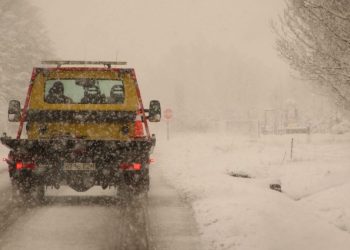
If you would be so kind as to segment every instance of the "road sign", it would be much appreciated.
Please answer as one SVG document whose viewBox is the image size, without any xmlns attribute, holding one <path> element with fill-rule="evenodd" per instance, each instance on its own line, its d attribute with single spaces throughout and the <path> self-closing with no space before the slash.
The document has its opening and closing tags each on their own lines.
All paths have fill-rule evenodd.
<svg viewBox="0 0 350 250">
<path fill-rule="evenodd" d="M 164 114 L 165 120 L 166 118 L 167 132 L 167 140 L 169 140 L 170 136 L 169 122 L 173 115 L 173 113 L 171 109 L 170 108 L 166 108 L 168 109 L 165 109 Z"/>
<path fill-rule="evenodd" d="M 168 108 L 164 111 L 164 115 L 165 119 L 170 120 L 172 118 L 173 114 L 172 110 L 169 108 Z"/>
</svg>

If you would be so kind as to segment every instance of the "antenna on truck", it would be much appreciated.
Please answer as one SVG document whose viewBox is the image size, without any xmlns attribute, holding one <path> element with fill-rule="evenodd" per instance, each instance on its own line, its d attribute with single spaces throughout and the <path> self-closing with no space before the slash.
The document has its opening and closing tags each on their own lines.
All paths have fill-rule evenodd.
<svg viewBox="0 0 350 250">
<path fill-rule="evenodd" d="M 58 60 L 46 60 L 41 62 L 42 64 L 51 65 L 56 65 L 58 68 L 62 66 L 63 65 L 103 65 L 109 67 L 107 68 L 111 68 L 111 65 L 126 65 L 127 63 L 128 62 L 116 61 L 84 61 Z"/>
</svg>

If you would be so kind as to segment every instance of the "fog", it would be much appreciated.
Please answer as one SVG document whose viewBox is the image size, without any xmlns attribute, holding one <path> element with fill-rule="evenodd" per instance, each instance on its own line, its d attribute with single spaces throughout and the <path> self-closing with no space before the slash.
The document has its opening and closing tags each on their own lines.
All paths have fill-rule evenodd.
<svg viewBox="0 0 350 250">
<path fill-rule="evenodd" d="M 302 17 L 294 14 L 301 10 L 300 0 L 290 1 L 294 8 L 288 11 L 291 23 L 306 15 L 310 25 L 301 27 L 307 37 L 310 30 L 320 31 L 307 10 L 318 7 L 320 20 L 329 20 L 338 33 L 334 33 L 325 23 L 314 42 L 324 41 L 329 54 L 309 58 L 309 50 L 293 51 L 293 44 L 279 42 L 270 24 L 286 11 L 283 0 L 78 0 L 0 0 L 0 82 L 3 88 L 0 97 L 0 129 L 5 132 L 1 138 L 0 189 L 0 249 L 182 249 L 311 250 L 350 250 L 350 195 L 350 120 L 343 114 L 345 106 L 331 104 L 337 99 L 331 91 L 319 93 L 326 83 L 339 92 L 349 81 L 348 63 L 350 36 L 349 22 L 350 5 L 343 1 L 321 1 L 305 4 Z M 39 59 L 128 61 L 127 67 L 135 69 L 148 117 L 137 114 L 134 83 L 122 73 L 115 79 L 89 71 L 87 76 L 73 72 L 66 74 L 54 70 L 46 77 L 46 71 L 33 78 L 26 95 L 31 67 L 42 66 Z M 329 78 L 320 82 L 317 89 L 300 77 L 307 65 L 312 78 L 314 69 L 324 69 Z M 159 106 L 155 101 L 149 109 L 149 100 L 160 100 L 163 109 L 173 109 L 173 119 L 159 122 Z M 339 43 L 326 39 L 345 32 L 348 39 Z M 145 120 L 151 121 L 150 128 L 150 135 Z M 277 53 L 288 59 L 286 63 Z M 312 66 L 317 60 L 319 68 Z"/>
<path fill-rule="evenodd" d="M 194 117 L 203 121 L 210 120 L 248 119 L 260 117 L 264 110 L 283 106 L 286 100 L 292 100 L 302 107 L 308 106 L 305 100 L 311 93 L 304 83 L 295 78 L 286 64 L 277 54 L 274 48 L 275 37 L 270 26 L 271 20 L 276 20 L 283 10 L 283 1 L 277 0 L 262 1 L 258 0 L 238 1 L 225 0 L 220 2 L 209 0 L 202 1 L 196 0 L 189 1 L 185 0 L 173 1 L 155 0 L 147 1 L 79 0 L 71 1 L 65 0 L 57 1 L 29 0 L 40 9 L 39 13 L 48 31 L 49 38 L 53 41 L 56 57 L 62 59 L 97 60 L 127 60 L 129 67 L 135 68 L 143 96 L 147 103 L 151 99 L 160 99 L 163 108 L 170 108 L 174 110 L 175 121 L 192 122 Z"/>
</svg>

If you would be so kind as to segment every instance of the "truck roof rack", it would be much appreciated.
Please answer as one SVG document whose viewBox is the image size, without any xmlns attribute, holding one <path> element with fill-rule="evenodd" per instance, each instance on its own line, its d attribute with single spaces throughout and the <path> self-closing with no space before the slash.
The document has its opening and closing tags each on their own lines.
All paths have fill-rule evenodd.
<svg viewBox="0 0 350 250">
<path fill-rule="evenodd" d="M 62 66 L 63 65 L 103 65 L 109 67 L 107 68 L 111 68 L 111 65 L 126 65 L 127 63 L 128 62 L 114 61 L 84 61 L 66 60 L 45 60 L 41 62 L 42 64 L 51 65 L 57 65 L 58 68 Z"/>
</svg>

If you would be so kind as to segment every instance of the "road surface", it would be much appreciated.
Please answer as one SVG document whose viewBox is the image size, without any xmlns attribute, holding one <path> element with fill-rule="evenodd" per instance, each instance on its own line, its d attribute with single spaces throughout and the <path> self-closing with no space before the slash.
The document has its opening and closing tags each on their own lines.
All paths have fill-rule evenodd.
<svg viewBox="0 0 350 250">
<path fill-rule="evenodd" d="M 52 189 L 47 190 L 45 202 L 43 205 L 30 205 L 25 208 L 22 204 L 11 202 L 11 193 L 9 179 L 6 171 L 0 169 L 0 249 L 8 250 L 17 249 L 122 249 L 192 249 L 190 250 L 201 249 L 199 237 L 191 208 L 172 187 L 168 185 L 162 176 L 162 170 L 158 167 L 154 167 L 151 171 L 151 189 L 147 197 L 138 197 L 125 201 L 117 200 L 115 189 L 103 190 L 99 187 L 95 187 L 84 193 L 78 193 L 67 187 L 62 187 L 58 190 Z"/>
</svg>

